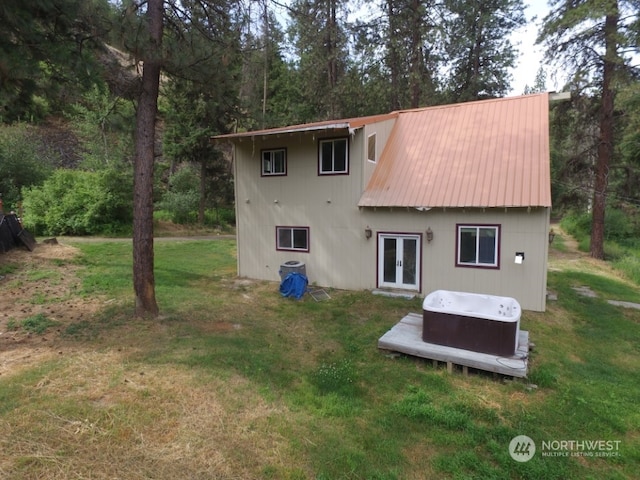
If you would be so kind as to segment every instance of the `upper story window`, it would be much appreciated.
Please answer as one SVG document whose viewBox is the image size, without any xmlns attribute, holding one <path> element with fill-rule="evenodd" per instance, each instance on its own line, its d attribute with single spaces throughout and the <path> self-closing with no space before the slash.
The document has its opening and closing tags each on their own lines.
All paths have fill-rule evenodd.
<svg viewBox="0 0 640 480">
<path fill-rule="evenodd" d="M 274 176 L 285 175 L 287 174 L 286 155 L 286 149 L 282 148 L 280 149 L 266 150 L 262 150 L 261 155 L 262 160 L 261 173 L 262 176 Z"/>
<path fill-rule="evenodd" d="M 500 225 L 457 225 L 457 249 L 456 266 L 462 266 L 496 268 L 499 268 L 499 255 Z"/>
<path fill-rule="evenodd" d="M 336 139 L 319 140 L 319 175 L 334 174 L 348 174 L 348 138 L 340 138 Z"/>
<path fill-rule="evenodd" d="M 309 227 L 294 227 L 276 226 L 276 249 L 279 250 L 300 251 L 309 252 Z"/>
<path fill-rule="evenodd" d="M 375 133 L 368 136 L 367 153 L 367 157 L 368 161 L 372 162 L 376 162 L 376 135 Z"/>
</svg>

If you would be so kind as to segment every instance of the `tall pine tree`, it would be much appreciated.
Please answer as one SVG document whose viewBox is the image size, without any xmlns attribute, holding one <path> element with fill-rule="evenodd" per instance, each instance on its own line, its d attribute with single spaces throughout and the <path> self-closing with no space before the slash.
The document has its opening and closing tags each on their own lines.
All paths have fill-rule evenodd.
<svg viewBox="0 0 640 480">
<path fill-rule="evenodd" d="M 445 21 L 445 40 L 446 62 L 450 67 L 447 85 L 447 101 L 457 102 L 499 97 L 509 93 L 511 77 L 510 71 L 515 65 L 517 58 L 517 51 L 509 37 L 514 31 L 525 24 L 526 19 L 523 13 L 524 5 L 522 0 L 446 0 L 447 14 Z"/>
<path fill-rule="evenodd" d="M 618 85 L 622 81 L 629 59 L 624 53 L 630 50 L 637 52 L 638 48 L 633 30 L 637 25 L 639 13 L 636 2 L 629 0 L 557 0 L 552 3 L 552 10 L 546 18 L 538 40 L 546 45 L 548 59 L 562 61 L 563 66 L 571 72 L 575 78 L 589 79 L 600 100 L 597 148 L 597 158 L 594 166 L 592 208 L 591 257 L 604 259 L 604 224 L 607 199 L 609 174 L 614 155 L 615 97 Z"/>
</svg>

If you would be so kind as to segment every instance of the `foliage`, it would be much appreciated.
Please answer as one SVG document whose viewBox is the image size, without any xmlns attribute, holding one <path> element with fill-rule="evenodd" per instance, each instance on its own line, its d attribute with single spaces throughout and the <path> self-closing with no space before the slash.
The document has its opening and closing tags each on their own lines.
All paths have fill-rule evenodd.
<svg viewBox="0 0 640 480">
<path fill-rule="evenodd" d="M 18 210 L 18 203 L 21 198 L 21 190 L 26 187 L 40 184 L 49 176 L 53 169 L 52 164 L 52 154 L 48 157 L 38 143 L 32 130 L 26 124 L 16 124 L 12 126 L 0 126 L 0 189 L 5 211 Z"/>
<path fill-rule="evenodd" d="M 446 36 L 445 47 L 448 61 L 451 67 L 447 88 L 449 101 L 454 102 L 467 101 L 506 96 L 510 89 L 510 69 L 516 65 L 517 51 L 510 38 L 510 33 L 525 25 L 524 6 L 522 0 L 447 0 L 446 4 L 450 12 L 445 21 Z"/>
<path fill-rule="evenodd" d="M 620 209 L 608 207 L 605 216 L 605 225 L 606 239 L 623 243 L 628 240 L 634 240 L 640 236 L 640 225 L 637 221 L 637 215 L 630 215 L 626 212 Z M 590 236 L 592 218 L 589 213 L 571 213 L 563 217 L 562 226 L 568 233 L 579 239 Z"/>
<path fill-rule="evenodd" d="M 341 118 L 343 115 L 340 98 L 340 86 L 346 70 L 347 46 L 347 34 L 343 20 L 346 16 L 349 9 L 345 0 L 296 0 L 292 2 L 292 20 L 288 31 L 296 53 L 296 68 L 299 78 L 298 83 L 303 104 L 313 112 L 313 116 L 304 120 Z"/>
<path fill-rule="evenodd" d="M 111 94 L 104 85 L 95 85 L 86 92 L 78 102 L 71 105 L 67 115 L 75 131 L 82 142 L 84 152 L 82 166 L 86 169 L 95 170 L 121 164 L 131 159 L 133 150 L 131 131 L 133 127 L 134 117 L 133 106 L 122 98 Z"/>
<path fill-rule="evenodd" d="M 113 234 L 129 230 L 132 212 L 131 199 L 131 172 L 125 169 L 106 169 L 95 172 L 59 169 L 39 187 L 33 187 L 24 191 L 24 224 L 36 234 L 53 235 L 84 235 Z"/>
<path fill-rule="evenodd" d="M 568 3 L 561 0 L 555 0 L 551 5 L 551 11 L 544 19 L 538 41 L 545 43 L 548 59 L 561 60 L 573 77 L 573 83 L 598 98 L 597 137 L 592 187 L 593 192 L 591 210 L 593 217 L 590 246 L 590 254 L 596 258 L 604 258 L 605 223 L 606 198 L 609 187 L 609 178 L 618 142 L 616 138 L 615 97 L 620 85 L 633 76 L 632 52 L 637 51 L 635 30 L 640 13 L 635 2 L 627 0 L 580 0 Z"/>
<path fill-rule="evenodd" d="M 0 9 L 0 55 L 2 59 L 2 74 L 0 86 L 0 103 L 3 107 L 0 117 L 1 122 L 38 119 L 48 114 L 63 111 L 67 102 L 90 86 L 99 76 L 99 68 L 94 55 L 99 44 L 101 36 L 106 35 L 113 17 L 113 8 L 108 0 L 4 0 Z"/>
<path fill-rule="evenodd" d="M 196 223 L 198 219 L 199 191 L 200 182 L 199 175 L 193 166 L 185 164 L 174 173 L 169 179 L 169 188 L 164 194 L 160 202 L 157 203 L 156 208 L 169 213 L 169 219 L 173 222 L 179 224 L 191 224 Z"/>
</svg>

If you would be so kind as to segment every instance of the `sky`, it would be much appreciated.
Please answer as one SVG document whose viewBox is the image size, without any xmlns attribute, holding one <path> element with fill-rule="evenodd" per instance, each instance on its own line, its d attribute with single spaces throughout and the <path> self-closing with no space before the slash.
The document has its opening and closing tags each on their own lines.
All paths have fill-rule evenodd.
<svg viewBox="0 0 640 480">
<path fill-rule="evenodd" d="M 520 53 L 520 58 L 514 71 L 512 72 L 513 76 L 512 89 L 509 95 L 521 95 L 525 87 L 534 85 L 536 75 L 543 62 L 544 51 L 541 45 L 534 45 L 542 19 L 546 16 L 549 11 L 547 0 L 524 0 L 528 6 L 525 11 L 526 18 L 529 20 L 526 26 L 520 29 L 512 36 L 512 40 L 516 46 Z M 554 79 L 551 70 L 548 66 L 545 70 L 547 74 L 546 84 L 549 91 L 560 90 L 557 80 L 564 79 Z"/>
</svg>

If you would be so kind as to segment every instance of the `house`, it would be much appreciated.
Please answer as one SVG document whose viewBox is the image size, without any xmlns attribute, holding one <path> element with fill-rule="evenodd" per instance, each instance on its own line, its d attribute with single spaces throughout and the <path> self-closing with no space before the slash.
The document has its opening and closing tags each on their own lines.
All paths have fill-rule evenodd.
<svg viewBox="0 0 640 480">
<path fill-rule="evenodd" d="M 238 263 L 239 276 L 278 281 L 280 267 L 289 260 L 304 263 L 309 281 L 320 286 L 347 289 L 385 289 L 414 292 L 420 296 L 441 289 L 515 297 L 526 310 L 545 311 L 550 208 L 549 103 L 551 94 L 538 94 L 393 112 L 383 115 L 323 122 L 216 136 L 213 141 L 231 141 L 234 149 Z"/>
</svg>

